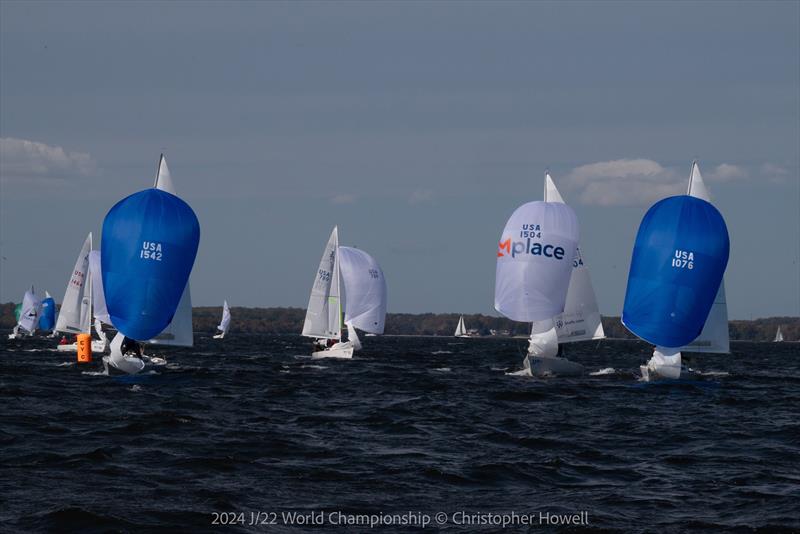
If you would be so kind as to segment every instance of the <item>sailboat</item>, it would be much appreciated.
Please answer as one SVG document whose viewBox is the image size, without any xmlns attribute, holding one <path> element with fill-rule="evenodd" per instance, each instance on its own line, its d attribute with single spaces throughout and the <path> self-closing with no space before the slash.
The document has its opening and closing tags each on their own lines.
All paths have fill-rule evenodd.
<svg viewBox="0 0 800 534">
<path fill-rule="evenodd" d="M 56 319 L 56 306 L 53 298 L 48 291 L 45 291 L 45 297 L 42 301 L 41 306 L 41 311 L 38 325 L 40 330 L 46 331 L 48 330 L 52 331 L 49 337 L 54 337 L 56 332 L 54 328 Z"/>
<path fill-rule="evenodd" d="M 780 326 L 777 329 L 773 342 L 783 342 L 784 340 L 783 334 L 782 334 Z"/>
<path fill-rule="evenodd" d="M 640 367 L 643 380 L 676 379 L 681 377 L 681 349 L 701 335 L 708 317 L 719 297 L 729 253 L 729 238 L 724 219 L 717 209 L 708 201 L 697 162 L 693 162 L 690 178 L 690 194 L 665 198 L 650 207 L 640 224 L 632 256 L 622 318 L 623 325 L 638 337 L 655 345 L 653 356 L 646 365 Z"/>
<path fill-rule="evenodd" d="M 375 334 L 383 334 L 387 301 L 386 281 L 381 268 L 371 256 L 362 250 L 338 245 L 338 227 L 334 227 L 322 255 L 310 296 L 302 334 L 315 339 L 313 358 L 352 358 L 353 352 L 362 348 L 356 329 Z M 347 326 L 348 340 L 344 342 L 342 334 L 343 326 Z"/>
<path fill-rule="evenodd" d="M 547 320 L 533 323 L 529 343 L 528 354 L 523 365 L 530 370 L 532 375 L 542 376 L 547 375 L 574 376 L 583 374 L 584 370 L 583 366 L 558 356 L 565 343 L 605 338 L 602 322 L 589 272 L 584 261 L 579 247 L 576 246 L 564 310 L 561 314 Z M 549 172 L 545 172 L 544 185 L 544 201 L 565 204 Z"/>
<path fill-rule="evenodd" d="M 41 298 L 36 294 L 33 285 L 30 290 L 26 291 L 23 298 L 20 309 L 20 313 L 17 325 L 13 329 L 12 333 L 8 335 L 8 339 L 16 339 L 28 336 L 32 336 L 35 332 L 39 319 L 41 311 Z"/>
<path fill-rule="evenodd" d="M 558 339 L 554 318 L 564 312 L 573 269 L 573 264 L 579 240 L 579 227 L 577 217 L 572 209 L 562 201 L 558 202 L 553 195 L 553 201 L 532 201 L 518 207 L 507 221 L 498 246 L 495 289 L 495 309 L 503 315 L 515 321 L 533 323 L 529 350 L 524 363 L 531 374 L 539 375 L 560 374 L 582 374 L 583 367 L 558 356 Z M 546 196 L 548 184 L 546 175 L 545 186 Z"/>
<path fill-rule="evenodd" d="M 231 317 L 230 310 L 228 304 L 224 299 L 222 316 L 220 324 L 217 326 L 217 330 L 221 332 L 213 337 L 215 339 L 223 339 L 226 335 L 229 329 L 230 325 Z"/>
<path fill-rule="evenodd" d="M 123 355 L 123 343 L 126 338 L 140 342 L 150 342 L 173 324 L 180 310 L 180 304 L 187 294 L 189 277 L 197 254 L 200 230 L 197 218 L 190 206 L 169 190 L 173 190 L 168 174 L 162 187 L 153 187 L 128 196 L 113 206 L 104 219 L 100 257 L 103 290 L 108 318 L 118 331 L 110 346 L 111 354 L 102 359 L 106 370 L 114 369 L 130 374 L 140 372 L 146 365 L 140 355 Z M 158 168 L 165 162 L 162 154 Z"/>
<path fill-rule="evenodd" d="M 464 317 L 465 316 L 461 315 L 458 322 L 456 330 L 454 334 L 455 337 L 472 337 L 468 333 L 465 327 Z"/>
<path fill-rule="evenodd" d="M 92 251 L 93 238 L 91 231 L 87 236 L 77 258 L 67 285 L 54 331 L 71 334 L 90 333 L 92 318 L 93 303 L 92 292 L 92 274 L 89 267 L 89 258 Z M 100 340 L 92 340 L 92 353 L 103 353 L 107 347 L 107 338 L 100 328 L 98 334 Z M 77 352 L 77 342 L 69 344 L 58 345 L 57 350 L 61 352 Z"/>
</svg>

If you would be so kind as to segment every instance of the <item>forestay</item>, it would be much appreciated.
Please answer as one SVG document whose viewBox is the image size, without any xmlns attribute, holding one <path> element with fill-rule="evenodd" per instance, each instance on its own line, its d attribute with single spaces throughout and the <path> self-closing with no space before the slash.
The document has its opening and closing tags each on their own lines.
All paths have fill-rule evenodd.
<svg viewBox="0 0 800 534">
<path fill-rule="evenodd" d="M 579 238 L 579 228 L 577 218 L 572 209 L 565 204 L 537 201 L 521 205 L 510 217 L 501 236 L 497 253 L 495 296 L 495 307 L 497 311 L 514 320 L 522 322 L 531 322 L 549 319 L 563 312 L 572 268 L 572 262 Z"/>
<path fill-rule="evenodd" d="M 332 339 L 341 339 L 342 321 L 337 254 L 338 240 L 338 228 L 334 227 L 324 250 L 315 278 L 308 304 L 302 335 L 309 337 Z"/>
<path fill-rule="evenodd" d="M 338 250 L 341 277 L 344 284 L 345 318 L 345 323 L 370 333 L 377 334 L 382 334 L 384 330 L 385 319 L 387 304 L 387 287 L 384 275 L 376 260 L 364 251 L 350 247 L 340 246 Z"/>
</svg>

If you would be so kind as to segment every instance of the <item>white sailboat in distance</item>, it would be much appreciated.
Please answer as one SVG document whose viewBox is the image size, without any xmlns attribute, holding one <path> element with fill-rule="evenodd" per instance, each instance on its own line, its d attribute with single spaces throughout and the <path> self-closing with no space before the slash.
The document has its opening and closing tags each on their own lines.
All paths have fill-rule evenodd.
<svg viewBox="0 0 800 534">
<path fill-rule="evenodd" d="M 781 330 L 780 325 L 777 329 L 773 342 L 782 342 L 784 341 L 784 337 Z"/>
<path fill-rule="evenodd" d="M 356 329 L 375 334 L 383 334 L 386 313 L 387 295 L 385 277 L 378 263 L 367 253 L 358 249 L 338 245 L 338 227 L 334 227 L 322 255 L 310 296 L 302 334 L 315 339 L 313 358 L 352 358 L 353 352 L 362 348 Z M 343 341 L 342 327 L 347 325 L 348 339 Z"/>
<path fill-rule="evenodd" d="M 223 339 L 226 335 L 229 330 L 231 318 L 230 310 L 228 304 L 224 299 L 222 316 L 220 324 L 217 326 L 217 330 L 221 332 L 213 337 L 215 339 Z"/>
<path fill-rule="evenodd" d="M 458 322 L 457 327 L 454 334 L 455 337 L 472 337 L 468 333 L 466 329 L 463 315 L 461 315 Z"/>
</svg>

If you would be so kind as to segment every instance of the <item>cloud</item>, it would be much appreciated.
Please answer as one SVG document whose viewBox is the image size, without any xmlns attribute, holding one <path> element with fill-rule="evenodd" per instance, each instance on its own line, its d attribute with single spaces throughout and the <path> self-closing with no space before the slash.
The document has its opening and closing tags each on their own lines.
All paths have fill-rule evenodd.
<svg viewBox="0 0 800 534">
<path fill-rule="evenodd" d="M 712 170 L 706 177 L 711 181 L 723 182 L 747 178 L 748 174 L 744 169 L 738 166 L 730 164 L 722 163 Z"/>
<path fill-rule="evenodd" d="M 409 204 L 415 205 L 432 202 L 434 197 L 433 191 L 426 189 L 415 189 L 409 197 Z"/>
<path fill-rule="evenodd" d="M 688 182 L 689 167 L 678 169 L 664 166 L 653 160 L 642 158 L 638 159 L 623 159 L 593 163 L 576 167 L 559 182 L 564 184 L 565 189 L 575 191 L 579 202 L 584 204 L 606 206 L 645 206 L 665 197 L 685 193 Z M 726 163 L 721 163 L 703 175 L 706 181 L 727 182 L 746 180 L 752 175 L 743 167 Z M 766 163 L 760 172 L 779 178 L 788 175 L 787 170 Z"/>
<path fill-rule="evenodd" d="M 789 175 L 789 171 L 783 167 L 769 163 L 765 163 L 759 169 L 761 177 L 772 183 L 781 184 L 786 183 Z"/>
<path fill-rule="evenodd" d="M 356 200 L 356 196 L 349 194 L 338 194 L 331 198 L 330 201 L 333 204 L 341 205 L 344 204 L 353 204 Z"/>
<path fill-rule="evenodd" d="M 663 197 L 679 194 L 685 190 L 687 177 L 672 169 L 664 167 L 655 161 L 647 159 L 621 159 L 611 161 L 599 162 L 576 167 L 562 180 L 566 187 L 579 192 L 578 201 L 584 204 L 605 206 L 646 205 Z"/>
<path fill-rule="evenodd" d="M 94 176 L 97 172 L 97 165 L 88 153 L 69 152 L 58 146 L 52 146 L 34 141 L 7 137 L 0 139 L 0 179 L 6 182 L 61 181 L 74 178 Z"/>
</svg>

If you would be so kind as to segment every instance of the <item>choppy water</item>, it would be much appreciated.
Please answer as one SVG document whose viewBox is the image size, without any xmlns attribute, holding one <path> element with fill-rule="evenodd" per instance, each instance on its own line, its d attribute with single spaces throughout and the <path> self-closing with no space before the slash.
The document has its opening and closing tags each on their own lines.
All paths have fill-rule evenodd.
<svg viewBox="0 0 800 534">
<path fill-rule="evenodd" d="M 235 335 L 223 341 L 199 338 L 194 348 L 163 351 L 170 363 L 142 376 L 117 378 L 98 375 L 99 365 L 79 366 L 68 356 L 47 349 L 53 341 L 0 342 L 0 531 L 244 532 L 314 530 L 319 526 L 290 527 L 282 512 L 320 513 L 325 526 L 362 514 L 427 513 L 432 522 L 425 530 L 498 531 L 498 525 L 463 525 L 467 514 L 549 514 L 587 512 L 588 529 L 621 531 L 761 530 L 765 532 L 800 531 L 800 344 L 732 343 L 733 355 L 696 357 L 695 366 L 707 373 L 702 381 L 661 384 L 637 383 L 634 373 L 650 354 L 645 343 L 617 341 L 571 345 L 567 354 L 594 374 L 578 379 L 534 379 L 506 375 L 520 367 L 522 340 L 370 337 L 353 361 L 310 361 L 307 340 L 296 336 Z M 512 524 L 512 530 L 540 530 L 546 523 Z M 409 531 L 415 523 L 408 515 L 411 526 L 394 524 L 385 530 Z M 433 522 L 437 511 L 447 514 L 444 527 Z M 353 533 L 370 530 L 362 524 L 348 527 Z M 215 520 L 235 523 L 217 527 Z"/>
</svg>

